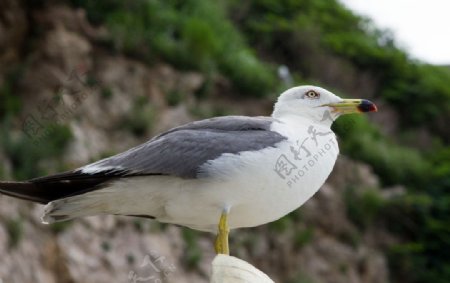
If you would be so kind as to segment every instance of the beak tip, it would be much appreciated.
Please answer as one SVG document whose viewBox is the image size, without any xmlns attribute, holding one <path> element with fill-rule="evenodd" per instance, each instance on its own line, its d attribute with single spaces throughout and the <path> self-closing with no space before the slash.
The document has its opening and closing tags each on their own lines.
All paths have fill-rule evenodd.
<svg viewBox="0 0 450 283">
<path fill-rule="evenodd" d="M 358 110 L 361 112 L 377 112 L 378 110 L 377 106 L 372 102 L 364 99 L 364 100 L 360 101 L 362 102 L 358 105 Z"/>
</svg>

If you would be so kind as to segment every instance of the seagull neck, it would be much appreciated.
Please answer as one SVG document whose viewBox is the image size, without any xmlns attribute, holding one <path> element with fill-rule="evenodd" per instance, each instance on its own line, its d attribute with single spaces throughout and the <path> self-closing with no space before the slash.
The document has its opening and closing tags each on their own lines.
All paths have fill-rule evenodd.
<svg viewBox="0 0 450 283">
<path fill-rule="evenodd" d="M 301 125 L 316 125 L 320 127 L 323 127 L 330 128 L 333 121 L 325 121 L 321 122 L 315 121 L 308 117 L 305 117 L 293 114 L 283 114 L 285 115 L 277 116 L 273 116 L 273 117 L 282 122 L 288 125 L 296 126 Z"/>
</svg>

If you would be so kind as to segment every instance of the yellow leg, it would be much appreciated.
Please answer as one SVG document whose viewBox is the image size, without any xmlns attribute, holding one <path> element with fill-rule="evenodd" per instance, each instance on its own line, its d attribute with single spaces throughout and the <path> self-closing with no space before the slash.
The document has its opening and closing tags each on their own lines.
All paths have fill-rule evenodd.
<svg viewBox="0 0 450 283">
<path fill-rule="evenodd" d="M 228 241 L 229 229 L 227 219 L 227 212 L 223 211 L 221 215 L 218 227 L 218 234 L 216 238 L 215 245 L 215 250 L 217 254 L 224 254 L 229 255 L 229 248 Z"/>
</svg>

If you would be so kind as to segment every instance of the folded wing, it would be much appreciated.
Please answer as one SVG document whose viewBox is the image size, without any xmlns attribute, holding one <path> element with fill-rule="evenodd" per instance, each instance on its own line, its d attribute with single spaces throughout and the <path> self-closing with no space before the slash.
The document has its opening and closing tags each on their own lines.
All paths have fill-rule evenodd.
<svg viewBox="0 0 450 283">
<path fill-rule="evenodd" d="M 208 161 L 213 160 L 226 153 L 235 154 L 246 151 L 254 151 L 274 146 L 286 138 L 276 132 L 269 130 L 274 119 L 265 117 L 252 117 L 228 116 L 215 118 L 194 122 L 175 128 L 157 136 L 147 142 L 120 154 L 98 161 L 75 170 L 22 182 L 21 193 L 11 192 L 12 186 L 3 186 L 0 181 L 0 191 L 7 194 L 43 203 L 57 199 L 80 194 L 107 186 L 109 182 L 119 178 L 128 178 L 136 176 L 163 175 L 168 175 L 181 178 L 197 178 L 200 166 Z"/>
</svg>

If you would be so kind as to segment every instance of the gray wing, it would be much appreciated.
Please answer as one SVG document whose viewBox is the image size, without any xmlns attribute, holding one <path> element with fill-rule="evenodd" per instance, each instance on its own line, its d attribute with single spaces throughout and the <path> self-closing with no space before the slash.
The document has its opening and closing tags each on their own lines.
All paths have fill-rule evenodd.
<svg viewBox="0 0 450 283">
<path fill-rule="evenodd" d="M 131 149 L 125 152 L 80 168 L 83 173 L 97 173 L 104 172 L 109 174 L 138 175 L 170 175 L 185 178 L 196 178 L 200 166 L 206 162 L 215 159 L 225 153 L 237 154 L 244 151 L 254 151 L 273 146 L 286 138 L 278 133 L 270 130 L 270 126 L 274 119 L 266 117 L 225 116 L 194 122 L 170 130 L 137 147 Z"/>
<path fill-rule="evenodd" d="M 81 194 L 108 186 L 109 183 L 119 178 L 148 175 L 169 175 L 184 178 L 196 178 L 199 168 L 206 162 L 214 159 L 225 153 L 237 154 L 244 151 L 255 151 L 268 147 L 272 147 L 287 138 L 270 130 L 270 124 L 276 120 L 265 117 L 252 117 L 229 116 L 209 119 L 191 123 L 170 130 L 156 137 L 141 145 L 122 153 L 96 162 L 75 170 L 33 179 L 26 182 L 12 183 L 0 183 L 0 192 L 21 198 L 44 203 L 58 199 Z"/>
</svg>

